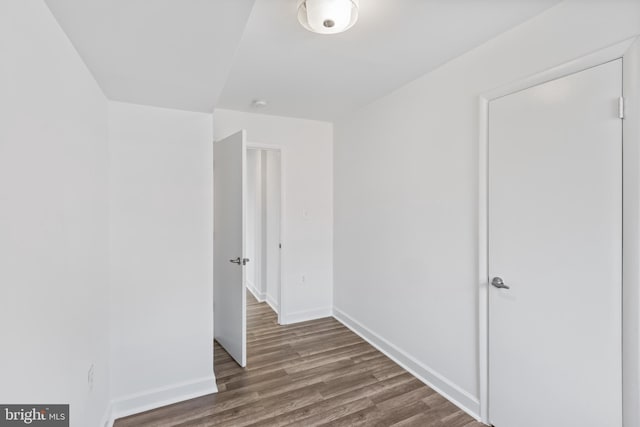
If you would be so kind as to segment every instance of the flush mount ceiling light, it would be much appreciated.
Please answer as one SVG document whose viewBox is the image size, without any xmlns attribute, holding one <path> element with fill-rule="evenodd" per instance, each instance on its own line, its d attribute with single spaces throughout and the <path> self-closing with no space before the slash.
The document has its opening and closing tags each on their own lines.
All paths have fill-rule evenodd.
<svg viewBox="0 0 640 427">
<path fill-rule="evenodd" d="M 308 30 L 320 34 L 335 34 L 345 31 L 353 26 L 358 18 L 358 0 L 298 0 L 298 19 L 302 26 Z"/>
</svg>

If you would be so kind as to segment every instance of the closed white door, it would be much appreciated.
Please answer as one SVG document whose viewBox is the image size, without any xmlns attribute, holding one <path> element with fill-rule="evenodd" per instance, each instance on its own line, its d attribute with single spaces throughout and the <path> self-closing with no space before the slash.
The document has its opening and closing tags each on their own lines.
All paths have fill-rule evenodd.
<svg viewBox="0 0 640 427">
<path fill-rule="evenodd" d="M 246 315 L 245 266 L 248 261 L 245 254 L 245 205 L 246 141 L 245 130 L 214 143 L 214 337 L 235 360 L 242 367 L 246 366 Z"/>
<path fill-rule="evenodd" d="M 489 418 L 494 427 L 621 427 L 622 399 L 621 334 L 622 204 L 622 123 L 618 116 L 618 102 L 622 89 L 622 60 L 616 60 L 491 101 L 489 108 L 489 280 L 494 282 L 489 291 Z"/>
</svg>

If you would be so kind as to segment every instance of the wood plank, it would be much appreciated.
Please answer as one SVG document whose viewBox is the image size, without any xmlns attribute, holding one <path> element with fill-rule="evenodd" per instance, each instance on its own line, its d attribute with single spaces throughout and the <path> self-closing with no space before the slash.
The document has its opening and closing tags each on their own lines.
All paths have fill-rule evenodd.
<svg viewBox="0 0 640 427">
<path fill-rule="evenodd" d="M 248 293 L 247 368 L 240 368 L 216 341 L 214 345 L 214 363 L 219 392 L 117 420 L 114 427 L 157 427 L 258 426 L 262 427 L 289 426 L 364 426 L 479 427 L 483 426 L 406 371 L 334 319 L 327 318 L 283 326 L 277 324 L 277 317 L 267 304 L 258 302 Z"/>
</svg>

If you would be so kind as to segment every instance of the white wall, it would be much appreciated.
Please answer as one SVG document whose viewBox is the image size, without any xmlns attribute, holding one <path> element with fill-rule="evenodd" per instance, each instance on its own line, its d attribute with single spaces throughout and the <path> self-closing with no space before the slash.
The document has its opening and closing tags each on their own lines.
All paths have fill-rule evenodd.
<svg viewBox="0 0 640 427">
<path fill-rule="evenodd" d="M 215 388 L 213 369 L 213 184 L 212 116 L 205 114 L 111 102 L 109 108 L 110 175 L 111 326 L 112 390 L 115 401 L 114 411 L 116 415 L 140 410 L 146 406 L 212 392 Z"/>
<path fill-rule="evenodd" d="M 109 397 L 108 328 L 107 127 L 107 101 L 87 69 L 43 2 L 39 0 L 3 0 L 0 5 L 0 281 L 2 292 L 0 296 L 0 402 L 22 404 L 70 403 L 71 425 L 78 427 L 98 425 L 106 412 Z M 89 388 L 88 371 L 94 364 L 94 386 Z"/>
<path fill-rule="evenodd" d="M 276 151 L 264 151 L 266 168 L 265 191 L 265 203 L 264 207 L 265 221 L 264 233 L 266 270 L 266 299 L 275 311 L 279 311 L 280 265 L 280 251 L 279 247 L 280 239 L 280 211 L 281 207 L 280 180 L 281 175 L 280 160 L 280 153 Z"/>
<path fill-rule="evenodd" d="M 259 171 L 257 175 L 258 199 L 257 204 L 260 214 L 256 219 L 257 223 L 256 227 L 259 233 L 259 247 L 256 248 L 258 252 L 258 261 L 256 265 L 258 269 L 256 273 L 260 280 L 259 290 L 265 301 L 267 298 L 267 284 L 268 264 L 266 258 L 268 243 L 266 237 L 267 217 L 266 212 L 268 200 L 267 199 L 267 190 L 268 172 L 267 155 L 264 150 L 259 150 L 258 165 L 259 163 Z"/>
<path fill-rule="evenodd" d="M 246 275 L 247 285 L 254 295 L 261 301 L 265 298 L 262 290 L 261 275 L 262 229 L 261 188 L 261 152 L 256 150 L 247 150 L 247 163 L 246 168 L 247 180 L 246 229 L 246 253 L 250 261 L 246 266 Z"/>
<path fill-rule="evenodd" d="M 283 322 L 286 323 L 331 315 L 332 298 L 332 246 L 333 242 L 332 197 L 332 127 L 331 123 L 239 112 L 219 109 L 214 112 L 215 140 L 221 139 L 241 129 L 246 129 L 249 142 L 283 146 L 285 153 L 283 162 L 285 176 L 282 188 L 285 199 L 284 218 L 285 223 L 282 253 L 285 265 L 282 282 Z"/>
<path fill-rule="evenodd" d="M 280 280 L 280 250 L 278 246 L 280 242 L 280 153 L 273 150 L 247 149 L 247 183 L 246 252 L 250 261 L 247 265 L 246 277 L 248 287 L 260 302 L 268 301 L 272 308 L 278 312 Z"/>
<path fill-rule="evenodd" d="M 479 414 L 477 250 L 478 126 L 478 96 L 485 91 L 552 67 L 634 35 L 640 31 L 640 2 L 629 0 L 597 1 L 571 1 L 559 5 L 335 123 L 335 178 L 334 306 L 337 316 L 404 358 L 416 372 L 433 383 L 472 413 Z"/>
</svg>

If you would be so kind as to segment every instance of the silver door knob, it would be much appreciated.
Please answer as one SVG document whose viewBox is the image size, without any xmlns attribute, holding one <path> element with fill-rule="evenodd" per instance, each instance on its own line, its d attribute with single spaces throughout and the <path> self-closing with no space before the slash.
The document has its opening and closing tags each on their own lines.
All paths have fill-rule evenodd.
<svg viewBox="0 0 640 427">
<path fill-rule="evenodd" d="M 498 277 L 494 277 L 491 282 L 491 285 L 497 288 L 502 289 L 510 289 L 510 287 L 505 284 L 502 278 Z"/>
<path fill-rule="evenodd" d="M 240 264 L 242 263 L 242 261 L 241 257 L 236 257 L 238 258 L 229 260 L 231 263 Z"/>
</svg>

